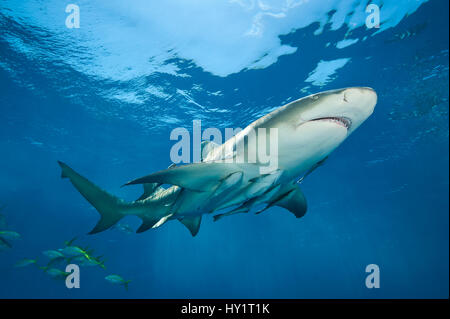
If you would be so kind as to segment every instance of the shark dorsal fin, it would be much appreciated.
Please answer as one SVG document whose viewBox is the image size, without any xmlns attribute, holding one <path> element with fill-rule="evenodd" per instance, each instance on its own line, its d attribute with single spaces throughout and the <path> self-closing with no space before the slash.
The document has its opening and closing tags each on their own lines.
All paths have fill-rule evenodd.
<svg viewBox="0 0 450 319">
<path fill-rule="evenodd" d="M 214 142 L 205 140 L 206 141 L 202 141 L 201 146 L 201 160 L 203 160 L 207 157 L 209 153 L 215 149 L 220 146 L 220 145 Z"/>
<path fill-rule="evenodd" d="M 181 218 L 179 220 L 180 222 L 187 227 L 190 232 L 192 236 L 196 236 L 199 230 L 201 221 L 201 215 L 193 217 Z"/>
</svg>

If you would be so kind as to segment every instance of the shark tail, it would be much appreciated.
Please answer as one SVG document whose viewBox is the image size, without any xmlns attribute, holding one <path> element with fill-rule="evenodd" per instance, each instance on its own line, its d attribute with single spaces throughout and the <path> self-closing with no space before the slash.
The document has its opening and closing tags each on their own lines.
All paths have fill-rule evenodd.
<svg viewBox="0 0 450 319">
<path fill-rule="evenodd" d="M 63 162 L 57 161 L 62 170 L 61 177 L 64 178 L 69 178 L 73 185 L 89 203 L 93 205 L 99 213 L 101 217 L 99 221 L 89 234 L 94 234 L 105 230 L 116 224 L 119 220 L 123 218 L 128 210 L 132 209 L 133 205 L 117 197 L 110 194 L 76 172 Z"/>
</svg>

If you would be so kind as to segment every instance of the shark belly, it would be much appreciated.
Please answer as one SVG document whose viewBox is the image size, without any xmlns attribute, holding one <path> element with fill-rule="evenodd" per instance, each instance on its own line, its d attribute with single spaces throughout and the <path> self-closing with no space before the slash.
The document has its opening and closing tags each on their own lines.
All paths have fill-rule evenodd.
<svg viewBox="0 0 450 319">
<path fill-rule="evenodd" d="M 286 182 L 299 176 L 326 157 L 344 141 L 347 136 L 346 129 L 326 122 L 307 122 L 292 130 L 280 131 L 281 136 L 285 135 L 287 138 L 280 138 L 279 151 L 279 168 L 284 172 L 283 177 Z"/>
</svg>

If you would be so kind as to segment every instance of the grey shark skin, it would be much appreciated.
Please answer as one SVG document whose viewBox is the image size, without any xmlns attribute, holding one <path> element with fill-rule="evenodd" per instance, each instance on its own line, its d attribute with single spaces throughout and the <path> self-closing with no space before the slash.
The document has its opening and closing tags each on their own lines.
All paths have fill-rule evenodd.
<svg viewBox="0 0 450 319">
<path fill-rule="evenodd" d="M 220 146 L 209 141 L 203 143 L 202 162 L 169 168 L 129 182 L 125 185 L 144 184 L 144 193 L 137 201 L 127 202 L 108 193 L 77 173 L 64 163 L 60 162 L 63 178 L 68 178 L 75 187 L 100 213 L 100 221 L 90 233 L 94 234 L 110 228 L 126 215 L 136 215 L 143 221 L 137 233 L 161 226 L 167 221 L 177 219 L 187 227 L 194 237 L 198 232 L 202 215 L 220 210 L 231 209 L 215 216 L 215 220 L 237 213 L 247 213 L 259 205 L 266 204 L 259 213 L 273 206 L 279 206 L 291 211 L 298 219 L 306 213 L 307 207 L 306 200 L 297 183 L 302 175 L 308 174 L 322 164 L 326 157 L 363 123 L 372 113 L 377 101 L 377 96 L 373 88 L 354 87 L 319 93 L 302 98 L 279 108 L 254 122 Z M 259 128 L 266 128 L 265 134 L 269 134 L 271 128 L 278 128 L 278 166 L 262 174 L 261 169 L 265 164 L 258 161 L 248 162 L 248 151 L 252 146 L 251 139 L 258 138 Z M 174 185 L 163 189 L 162 184 Z"/>
</svg>

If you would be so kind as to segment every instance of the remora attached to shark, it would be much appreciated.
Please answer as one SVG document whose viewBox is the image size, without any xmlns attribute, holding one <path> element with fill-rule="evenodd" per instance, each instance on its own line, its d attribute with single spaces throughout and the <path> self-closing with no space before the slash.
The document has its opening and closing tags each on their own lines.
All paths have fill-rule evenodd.
<svg viewBox="0 0 450 319">
<path fill-rule="evenodd" d="M 261 212 L 273 206 L 283 207 L 299 218 L 306 214 L 307 204 L 298 182 L 323 163 L 326 157 L 372 114 L 377 101 L 377 96 L 373 88 L 353 87 L 319 93 L 302 98 L 279 108 L 254 122 L 220 146 L 209 141 L 202 144 L 204 150 L 202 162 L 169 168 L 129 182 L 125 185 L 143 184 L 144 193 L 137 201 L 127 202 L 106 192 L 61 162 L 62 178 L 68 178 L 75 187 L 96 209 L 100 214 L 101 218 L 90 234 L 101 232 L 111 227 L 126 215 L 136 215 L 142 219 L 142 223 L 137 232 L 143 232 L 151 228 L 159 227 L 167 221 L 177 219 L 187 227 L 194 237 L 198 232 L 202 215 L 228 209 L 223 213 L 214 216 L 215 221 L 223 216 L 249 212 L 252 208 L 265 204 Z M 236 152 L 237 145 L 244 145 L 244 149 L 248 150 L 249 132 L 260 132 L 259 128 L 266 128 L 267 135 L 271 127 L 278 129 L 278 165 L 273 171 L 262 174 L 260 169 L 263 164 L 257 161 L 253 163 L 246 162 L 245 152 Z M 233 162 L 224 162 L 224 158 L 234 158 Z M 174 185 L 163 189 L 162 184 Z"/>
</svg>

